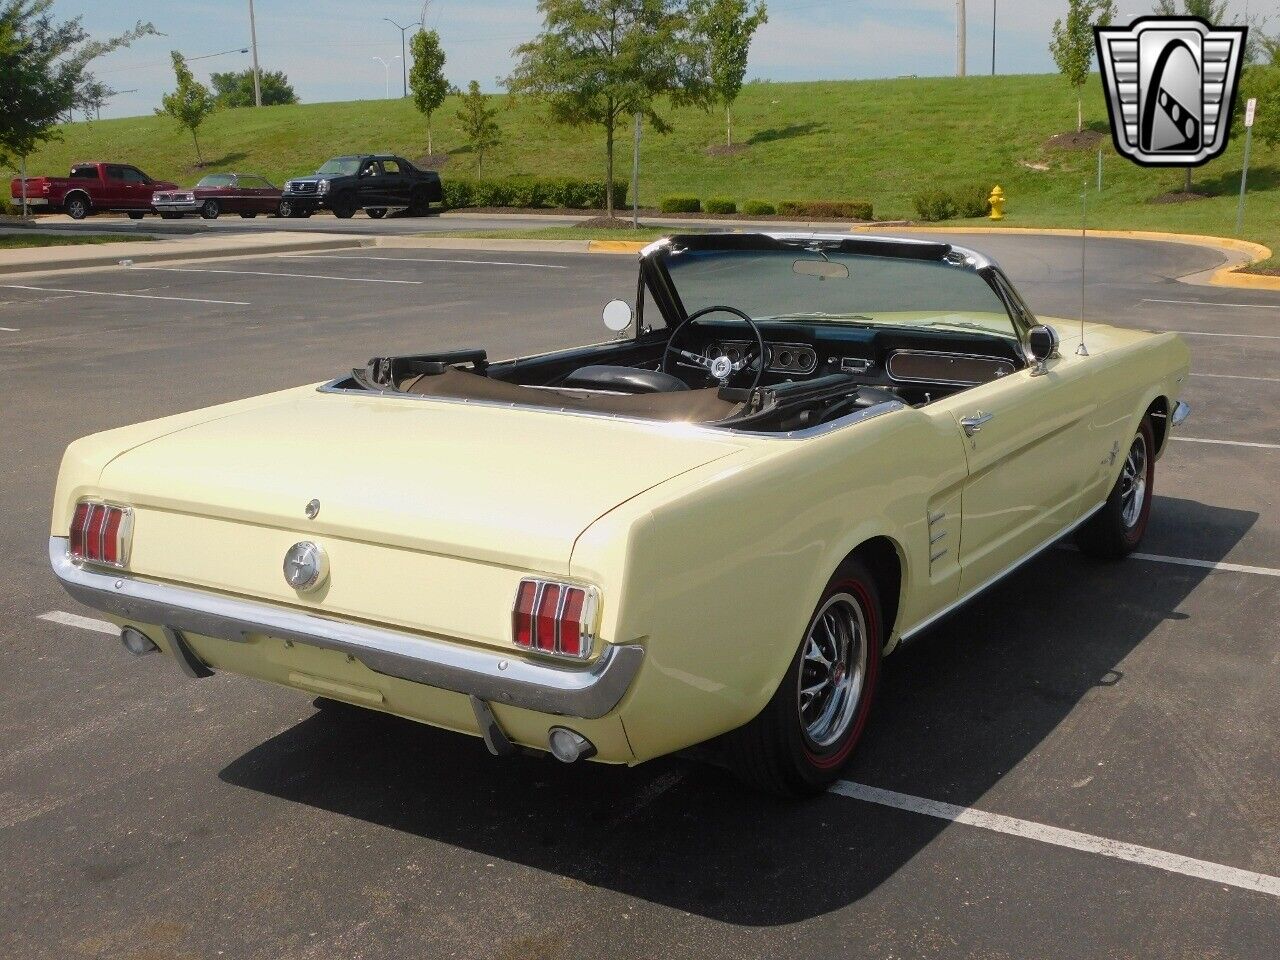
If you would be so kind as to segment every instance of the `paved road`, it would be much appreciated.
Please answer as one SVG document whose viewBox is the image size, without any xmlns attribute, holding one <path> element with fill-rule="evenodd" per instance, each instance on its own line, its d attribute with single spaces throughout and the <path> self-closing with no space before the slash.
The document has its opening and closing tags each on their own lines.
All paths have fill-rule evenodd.
<svg viewBox="0 0 1280 960">
<path fill-rule="evenodd" d="M 377 352 L 485 344 L 495 356 L 549 349 L 599 336 L 599 305 L 634 290 L 630 257 L 496 255 L 384 250 L 82 273 L 0 287 L 0 599 L 0 744 L 0 957 L 474 958 L 1153 957 L 1274 958 L 1280 937 L 1280 897 L 1049 842 L 1056 827 L 1272 877 L 1280 876 L 1280 579 L 1211 565 L 1280 569 L 1280 520 L 1275 481 L 1280 454 L 1280 296 L 1182 285 L 1167 278 L 1214 266 L 1215 256 L 1189 247 L 1092 241 L 1088 312 L 1124 325 L 1186 330 L 1196 370 L 1187 394 L 1196 414 L 1159 466 L 1148 559 L 1097 565 L 1066 549 L 1050 552 L 887 663 L 883 699 L 847 781 L 1032 823 L 1023 835 L 947 821 L 836 794 L 794 806 L 747 793 L 719 771 L 679 757 L 628 770 L 489 758 L 477 741 L 378 716 L 314 711 L 306 696 L 226 675 L 189 682 L 164 658 L 131 659 L 107 636 L 36 618 L 50 610 L 84 614 L 53 583 L 43 555 L 54 474 L 64 444 L 91 431 L 331 376 Z M 1078 248 L 1069 239 L 971 238 L 1003 260 L 1038 313 L 1073 317 L 1079 302 Z"/>
</svg>

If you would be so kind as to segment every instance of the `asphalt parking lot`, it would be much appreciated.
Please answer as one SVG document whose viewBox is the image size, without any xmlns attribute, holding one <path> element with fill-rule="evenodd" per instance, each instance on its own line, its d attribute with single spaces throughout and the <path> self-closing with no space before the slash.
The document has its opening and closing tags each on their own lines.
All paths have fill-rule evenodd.
<svg viewBox="0 0 1280 960">
<path fill-rule="evenodd" d="M 501 357 L 603 339 L 598 310 L 608 298 L 634 296 L 633 258 L 387 249 L 0 278 L 0 652 L 0 956 L 28 958 L 507 958 L 1122 957 L 1274 959 L 1280 946 L 1280 380 L 1280 294 L 1178 284 L 1176 277 L 1216 266 L 1216 254 L 1189 246 L 1094 239 L 1088 247 L 1087 315 L 1127 326 L 1184 331 L 1193 353 L 1192 418 L 1157 468 L 1152 524 L 1140 557 L 1109 565 L 1053 549 L 889 660 L 869 734 L 835 793 L 794 805 L 750 794 L 717 769 L 679 756 L 629 769 L 490 758 L 479 741 L 377 715 L 315 710 L 306 696 L 227 675 L 191 682 L 164 657 L 132 659 L 59 589 L 46 566 L 47 519 L 58 461 L 67 442 L 97 430 L 334 376 L 378 353 L 480 345 Z M 1079 243 L 1068 238 L 965 237 L 1001 260 L 1038 314 L 1076 317 L 1080 301 Z M 351 451 L 377 464 L 387 451 Z"/>
</svg>

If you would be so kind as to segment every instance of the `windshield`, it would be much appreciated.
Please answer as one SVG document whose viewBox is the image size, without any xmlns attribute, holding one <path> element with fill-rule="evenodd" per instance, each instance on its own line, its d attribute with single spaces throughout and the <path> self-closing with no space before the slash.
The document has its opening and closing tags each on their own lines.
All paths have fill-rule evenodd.
<svg viewBox="0 0 1280 960">
<path fill-rule="evenodd" d="M 234 185 L 234 176 L 229 174 L 211 174 L 200 179 L 197 184 L 197 187 L 229 187 Z"/>
<path fill-rule="evenodd" d="M 854 325 L 905 325 L 944 329 L 975 330 L 1016 339 L 1017 332 L 1002 301 L 985 279 L 968 266 L 948 262 L 825 250 L 821 253 L 800 248 L 784 250 L 686 250 L 668 254 L 665 262 L 687 315 L 711 305 L 735 306 L 758 320 L 844 323 Z"/>
<path fill-rule="evenodd" d="M 318 174 L 354 175 L 357 173 L 361 158 L 347 157 L 328 160 L 317 170 Z"/>
</svg>

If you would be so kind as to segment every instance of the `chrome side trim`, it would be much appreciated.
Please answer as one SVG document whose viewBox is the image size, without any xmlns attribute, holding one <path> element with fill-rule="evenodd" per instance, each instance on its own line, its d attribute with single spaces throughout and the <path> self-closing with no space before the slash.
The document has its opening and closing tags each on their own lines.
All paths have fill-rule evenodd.
<svg viewBox="0 0 1280 960">
<path fill-rule="evenodd" d="M 1175 405 L 1171 418 L 1171 425 L 1176 428 L 1182 425 L 1191 414 L 1191 407 L 1185 402 L 1180 400 Z"/>
<path fill-rule="evenodd" d="M 573 409 L 523 405 L 515 402 L 412 394 L 386 389 L 374 390 L 341 386 L 352 377 L 343 376 L 322 384 L 316 388 L 318 392 L 326 394 L 340 394 L 370 397 L 378 396 L 415 402 L 436 403 L 518 410 L 547 414 L 609 420 L 639 424 L 658 430 L 669 431 L 692 432 L 715 438 L 738 437 L 756 437 L 770 439 L 801 440 L 831 432 L 857 422 L 902 409 L 908 409 L 908 405 L 900 401 L 886 401 L 854 412 L 826 423 L 790 432 L 747 431 L 725 426 L 679 421 L 664 421 L 638 417 Z"/>
<path fill-rule="evenodd" d="M 556 715 L 595 719 L 610 713 L 626 694 L 642 665 L 645 650 L 640 645 L 608 645 L 595 663 L 585 668 L 571 668 L 525 659 L 513 653 L 480 649 L 412 633 L 334 619 L 312 613 L 192 588 L 146 581 L 121 573 L 100 573 L 71 562 L 67 537 L 49 538 L 50 566 L 68 593 L 80 603 L 132 622 L 155 625 L 200 636 L 244 642 L 247 634 L 259 634 L 349 653 L 375 672 L 508 705 Z"/>
<path fill-rule="evenodd" d="M 957 600 L 900 634 L 899 642 L 905 642 L 935 623 L 949 615 L 1022 566 L 1072 533 L 1105 505 L 1105 499 L 1079 518 L 1030 551 L 1018 560 Z"/>
</svg>

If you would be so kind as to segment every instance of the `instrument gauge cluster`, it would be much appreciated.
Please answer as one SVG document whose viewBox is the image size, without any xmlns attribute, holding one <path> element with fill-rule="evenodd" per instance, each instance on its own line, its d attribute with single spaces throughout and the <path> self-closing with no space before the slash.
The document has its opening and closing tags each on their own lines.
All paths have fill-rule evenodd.
<svg viewBox="0 0 1280 960">
<path fill-rule="evenodd" d="M 818 364 L 817 354 L 813 347 L 802 344 L 766 343 L 769 372 L 807 375 L 816 371 Z M 725 356 L 736 363 L 753 345 L 745 341 L 722 341 L 709 344 L 704 354 L 710 358 Z"/>
</svg>

